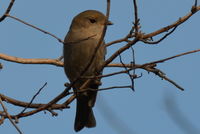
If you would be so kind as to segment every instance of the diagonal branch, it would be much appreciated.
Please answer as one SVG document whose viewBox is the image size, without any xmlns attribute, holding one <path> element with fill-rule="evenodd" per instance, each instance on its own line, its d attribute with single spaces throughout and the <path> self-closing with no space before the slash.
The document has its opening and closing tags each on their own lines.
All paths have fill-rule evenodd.
<svg viewBox="0 0 200 134">
<path fill-rule="evenodd" d="M 171 31 L 167 33 L 162 37 L 158 40 L 156 41 L 152 41 L 142 40 L 140 40 L 146 44 L 157 44 L 164 40 L 165 39 L 170 35 L 176 30 L 177 26 L 175 27 L 171 30 Z"/>
<path fill-rule="evenodd" d="M 37 27 L 22 20 L 16 17 L 12 16 L 8 14 L 6 14 L 6 17 L 9 17 L 22 23 L 35 29 L 49 35 L 53 37 L 59 41 L 60 43 L 64 43 L 64 41 L 58 37 L 53 34 L 42 29 Z"/>
<path fill-rule="evenodd" d="M 33 102 L 37 95 L 39 95 L 39 94 L 43 88 L 47 85 L 47 81 L 38 91 L 32 98 L 28 105 L 19 113 L 21 114 L 26 111 L 26 110 Z"/>
<path fill-rule="evenodd" d="M 7 9 L 3 15 L 0 19 L 0 22 L 4 20 L 10 12 L 12 7 L 14 4 L 15 0 L 11 0 L 9 5 Z"/>
<path fill-rule="evenodd" d="M 16 129 L 19 133 L 19 134 L 23 134 L 19 128 L 16 124 L 12 119 L 10 115 L 7 110 L 7 109 L 4 105 L 0 96 L 0 103 L 6 115 L 11 123 Z"/>
<path fill-rule="evenodd" d="M 143 39 L 146 39 L 151 38 L 157 35 L 167 31 L 171 29 L 180 25 L 185 22 L 192 16 L 197 12 L 200 10 L 200 6 L 194 7 L 194 5 L 192 9 L 195 11 L 189 13 L 186 15 L 180 18 L 175 22 L 172 24 L 162 28 L 151 33 L 143 35 Z"/>
<path fill-rule="evenodd" d="M 200 52 L 200 49 L 196 49 L 198 50 L 194 50 L 186 52 L 173 56 L 163 59 L 151 62 L 143 64 L 143 66 L 149 65 L 153 64 L 162 63 L 169 60 L 179 57 L 190 54 L 198 52 Z"/>
</svg>

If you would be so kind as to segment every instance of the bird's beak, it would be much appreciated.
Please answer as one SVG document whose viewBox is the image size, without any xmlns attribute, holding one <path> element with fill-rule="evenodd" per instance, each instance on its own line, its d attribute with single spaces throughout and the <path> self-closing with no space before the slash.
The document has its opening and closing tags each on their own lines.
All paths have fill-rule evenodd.
<svg viewBox="0 0 200 134">
<path fill-rule="evenodd" d="M 108 20 L 107 25 L 113 25 L 113 23 L 112 22 Z"/>
</svg>

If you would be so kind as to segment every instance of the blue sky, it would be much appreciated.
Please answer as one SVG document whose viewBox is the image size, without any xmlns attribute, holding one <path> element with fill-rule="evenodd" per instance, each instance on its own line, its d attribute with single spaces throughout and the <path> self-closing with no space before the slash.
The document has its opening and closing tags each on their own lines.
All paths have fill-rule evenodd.
<svg viewBox="0 0 200 134">
<path fill-rule="evenodd" d="M 130 134 L 145 134 L 149 133 L 158 134 L 163 134 L 174 133 L 179 134 L 200 132 L 199 119 L 200 110 L 199 105 L 200 92 L 199 87 L 200 64 L 199 60 L 200 54 L 196 53 L 159 64 L 157 67 L 166 73 L 168 77 L 175 81 L 186 89 L 184 93 L 167 82 L 152 74 L 142 70 L 136 70 L 136 74 L 140 75 L 142 72 L 142 77 L 135 81 L 135 92 L 129 89 L 116 89 L 100 92 L 94 109 L 97 122 L 97 127 L 92 129 L 83 129 L 79 134 L 100 134 L 104 133 L 115 134 L 119 134 L 123 133 Z M 24 65 L 0 60 L 4 67 L 0 72 L 0 93 L 24 101 L 29 101 L 42 85 L 47 81 L 48 84 L 34 102 L 47 102 L 63 91 L 65 82 L 68 81 L 64 73 L 63 68 L 50 65 Z M 67 32 L 73 17 L 84 10 L 93 9 L 106 13 L 106 1 L 91 0 L 77 1 L 79 0 L 68 1 L 62 0 L 56 1 L 38 0 L 30 1 L 22 0 L 16 1 L 11 12 L 12 15 L 52 33 L 63 39 Z M 0 48 L 0 52 L 8 55 L 26 58 L 56 58 L 62 55 L 62 44 L 55 39 L 27 26 L 8 18 L 0 23 L 0 37 L 1 43 Z M 189 20 L 178 28 L 174 33 L 158 45 L 147 45 L 140 42 L 134 46 L 136 63 L 140 64 L 164 58 L 195 49 L 199 49 L 199 29 L 200 15 L 198 12 Z M 174 22 L 180 17 L 189 13 L 194 0 L 150 0 L 152 1 L 139 0 L 138 5 L 140 22 L 142 27 L 142 32 L 148 33 Z M 58 111 L 58 117 L 51 117 L 50 113 L 41 112 L 32 116 L 20 119 L 18 125 L 24 134 L 40 134 L 44 133 L 53 134 L 58 133 L 60 134 L 75 133 L 73 129 L 75 110 L 75 102 L 73 102 L 70 109 Z M 129 31 L 131 27 L 133 19 L 133 5 L 131 0 L 124 0 L 122 1 L 111 1 L 111 5 L 110 20 L 115 24 L 109 27 L 105 38 L 106 42 L 118 39 L 125 36 Z M 115 85 L 126 85 L 131 82 L 127 75 L 120 75 L 115 77 L 106 78 L 102 80 L 102 87 L 107 87 Z M 13 134 L 17 133 L 14 128 L 7 119 L 0 127 L 0 131 L 5 134 Z M 18 113 L 21 109 L 5 103 L 10 114 Z M 5 0 L 0 2 L 0 14 L 3 14 L 9 2 Z M 107 57 L 108 57 L 124 43 L 109 47 Z M 127 52 L 122 55 L 123 60 L 128 63 L 131 61 L 130 53 Z M 177 123 L 173 120 L 181 114 L 186 119 Z M 105 69 L 104 74 L 112 72 L 120 69 Z M 170 113 L 170 109 L 175 117 L 171 118 Z M 119 63 L 119 58 L 114 61 Z M 189 128 L 181 127 L 185 125 Z M 176 115 L 177 110 L 180 114 Z"/>
</svg>

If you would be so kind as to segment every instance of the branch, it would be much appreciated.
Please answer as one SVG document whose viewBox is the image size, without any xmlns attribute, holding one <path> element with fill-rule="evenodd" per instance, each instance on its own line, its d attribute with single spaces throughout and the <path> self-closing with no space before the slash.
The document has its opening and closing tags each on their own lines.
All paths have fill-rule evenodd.
<svg viewBox="0 0 200 134">
<path fill-rule="evenodd" d="M 160 70 L 156 68 L 150 66 L 146 66 L 142 69 L 144 69 L 149 72 L 151 72 L 163 79 L 174 85 L 174 86 L 183 91 L 184 91 L 184 88 L 183 88 L 175 82 L 166 76 L 167 75 Z"/>
<path fill-rule="evenodd" d="M 39 96 L 39 94 L 43 88 L 47 85 L 47 81 L 38 91 L 32 98 L 28 105 L 20 112 L 21 115 L 24 111 L 25 112 L 26 109 L 32 104 L 34 99 L 35 99 L 38 94 Z"/>
<path fill-rule="evenodd" d="M 193 6 L 192 9 L 192 11 L 188 14 L 180 18 L 175 22 L 172 24 L 162 28 L 151 33 L 143 35 L 143 37 L 141 38 L 146 39 L 151 38 L 157 35 L 167 31 L 175 27 L 177 27 L 186 21 L 197 12 L 200 10 L 200 6 Z"/>
<path fill-rule="evenodd" d="M 113 86 L 104 88 L 94 89 L 89 88 L 76 91 L 77 92 L 72 91 L 74 92 L 68 92 L 71 94 L 80 93 L 88 91 L 103 91 L 108 90 L 115 89 L 119 88 L 118 89 L 130 88 L 131 90 L 132 88 L 131 84 L 130 86 Z"/>
<path fill-rule="evenodd" d="M 11 56 L 4 54 L 0 53 L 0 59 L 1 59 L 12 62 L 24 64 L 49 64 L 59 66 L 61 66 L 59 67 L 63 66 L 63 62 L 62 62 L 57 59 L 32 59 L 22 58 Z"/>
<path fill-rule="evenodd" d="M 193 53 L 199 52 L 200 50 L 200 49 L 196 49 L 198 50 L 194 50 L 186 52 L 173 56 L 163 59 L 151 62 L 143 64 L 143 66 L 149 65 L 153 64 L 162 63 L 169 60 L 179 57 Z"/>
<path fill-rule="evenodd" d="M 102 66 L 105 67 L 110 63 L 120 54 L 131 47 L 131 46 L 135 44 L 139 41 L 136 37 L 135 39 L 124 46 L 122 47 L 109 57 Z"/>
<path fill-rule="evenodd" d="M 131 83 L 132 87 L 131 85 L 132 88 L 131 88 L 134 92 L 134 78 L 137 78 L 133 76 L 135 76 L 135 74 L 131 75 L 133 74 L 130 74 L 129 68 L 128 70 L 127 68 L 123 62 L 122 59 L 121 55 L 119 54 L 120 63 L 122 64 L 125 70 L 126 71 L 127 71 L 126 75 L 127 73 L 130 79 L 132 84 Z M 132 65 L 133 67 L 133 64 Z"/>
<path fill-rule="evenodd" d="M 119 43 L 124 42 L 124 41 L 129 42 L 128 38 L 129 38 L 127 35 L 126 37 L 113 41 L 110 42 L 104 45 L 107 47 L 112 46 L 110 45 L 115 44 Z"/>
<path fill-rule="evenodd" d="M 19 134 L 23 134 L 22 133 L 21 131 L 12 119 L 6 108 L 3 103 L 1 97 L 0 98 L 0 103 L 6 115 L 11 123 L 16 129 L 19 133 Z"/>
<path fill-rule="evenodd" d="M 6 16 L 16 20 L 22 23 L 35 29 L 49 35 L 56 39 L 61 43 L 64 43 L 64 41 L 53 34 L 42 29 L 37 27 L 22 20 L 16 17 L 12 16 L 8 14 L 6 14 Z"/>
<path fill-rule="evenodd" d="M 132 68 L 129 69 L 116 72 L 103 75 L 93 76 L 84 76 L 80 78 L 83 78 L 90 79 L 101 78 L 108 77 L 120 74 L 126 73 L 132 70 Z M 123 65 L 122 64 L 122 66 L 123 66 Z"/>
<path fill-rule="evenodd" d="M 167 33 L 162 37 L 158 40 L 156 41 L 150 41 L 152 42 L 145 40 L 147 39 L 143 40 L 140 40 L 146 44 L 157 44 L 164 40 L 165 39 L 170 35 L 176 30 L 177 26 L 175 27 L 171 30 L 171 31 Z"/>
<path fill-rule="evenodd" d="M 58 60 L 59 59 L 30 59 L 22 58 L 11 56 L 4 54 L 0 53 L 0 59 L 1 59 L 12 62 L 24 64 L 46 64 L 55 65 L 61 67 L 63 67 L 63 62 Z M 174 56 L 159 60 L 151 62 L 144 64 L 142 65 L 145 66 L 147 64 L 152 64 L 164 62 L 168 60 L 172 60 L 171 59 L 186 55 L 193 53 L 199 52 L 200 50 L 200 49 L 196 49 L 198 50 L 194 50 L 179 54 Z M 120 63 L 111 63 L 106 66 L 107 67 L 125 67 Z M 137 64 L 136 63 L 133 67 L 134 69 L 139 68 L 141 68 L 141 65 Z M 127 67 L 130 68 L 133 66 L 130 64 L 123 64 Z M 105 64 L 107 64 L 106 62 Z"/>
<path fill-rule="evenodd" d="M 2 99 L 2 100 L 7 102 L 8 103 L 18 106 L 22 107 L 26 107 L 28 105 L 30 106 L 27 108 L 38 108 L 43 106 L 47 104 L 40 104 L 42 103 L 38 104 L 33 103 L 29 105 L 29 103 L 27 102 L 20 101 L 9 97 L 2 94 L 0 94 L 0 96 Z M 70 108 L 66 105 L 62 104 L 54 104 L 49 108 L 53 109 L 57 109 L 57 110 L 66 108 Z"/>
<path fill-rule="evenodd" d="M 10 12 L 13 5 L 15 1 L 16 0 L 11 0 L 9 5 L 7 9 L 3 15 L 0 19 L 0 22 L 4 20 Z"/>
<path fill-rule="evenodd" d="M 138 35 L 139 25 L 138 13 L 137 2 L 136 0 L 133 0 L 134 8 L 134 16 L 135 18 L 134 22 L 135 36 L 137 36 Z"/>
</svg>

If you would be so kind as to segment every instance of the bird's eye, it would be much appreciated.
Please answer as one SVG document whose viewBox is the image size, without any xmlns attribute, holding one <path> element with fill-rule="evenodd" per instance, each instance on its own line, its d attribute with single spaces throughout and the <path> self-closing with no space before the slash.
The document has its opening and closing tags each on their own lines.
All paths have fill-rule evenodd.
<svg viewBox="0 0 200 134">
<path fill-rule="evenodd" d="M 96 23 L 96 20 L 94 19 L 90 19 L 88 20 L 92 23 Z"/>
</svg>

